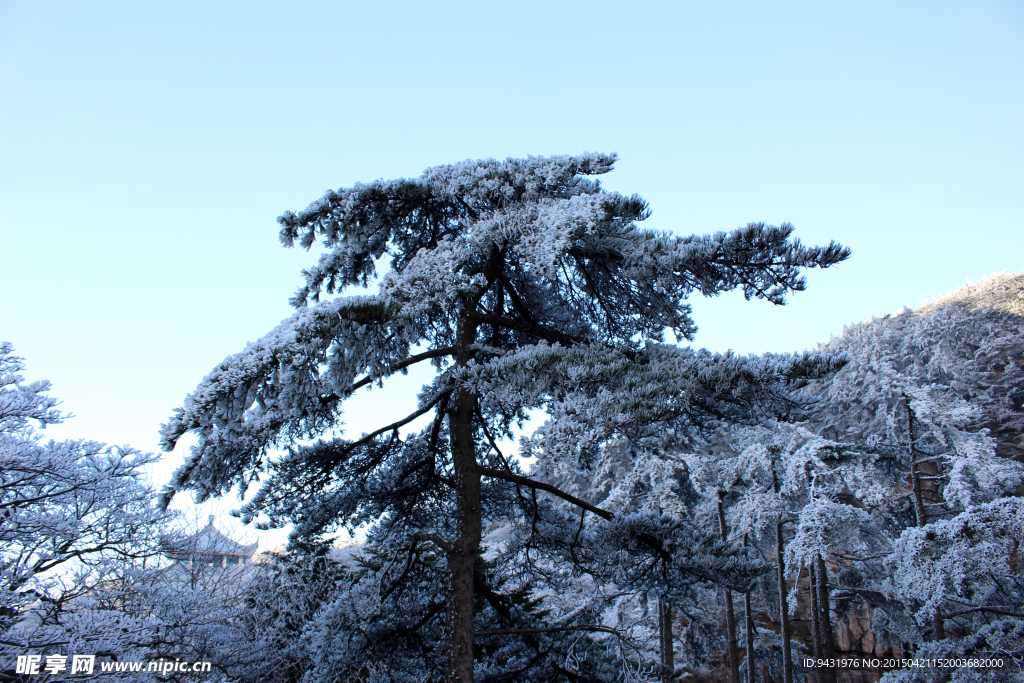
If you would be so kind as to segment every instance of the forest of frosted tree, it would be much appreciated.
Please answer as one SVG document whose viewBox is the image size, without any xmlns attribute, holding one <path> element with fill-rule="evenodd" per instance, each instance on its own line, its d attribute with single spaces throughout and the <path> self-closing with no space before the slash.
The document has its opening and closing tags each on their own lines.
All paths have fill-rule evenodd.
<svg viewBox="0 0 1024 683">
<path fill-rule="evenodd" d="M 849 325 L 842 334 L 801 354 L 719 355 L 665 340 L 692 340 L 696 327 L 687 298 L 733 290 L 780 305 L 803 290 L 805 269 L 835 267 L 851 255 L 842 245 L 805 246 L 790 227 L 753 223 L 733 231 L 682 237 L 641 227 L 649 212 L 643 198 L 606 191 L 594 177 L 612 170 L 614 154 L 472 162 L 431 168 L 418 178 L 368 183 L 328 193 L 305 210 L 280 217 L 282 243 L 325 250 L 304 274 L 292 317 L 212 370 L 160 431 L 167 451 L 189 433 L 197 443 L 164 491 L 151 491 L 142 472 L 154 456 L 87 441 L 44 441 L 42 427 L 64 420 L 47 383 L 24 379 L 42 370 L 0 345 L 0 680 L 13 680 L 18 655 L 90 652 L 105 661 L 180 659 L 213 663 L 203 680 L 251 682 L 490 681 L 968 682 L 1024 680 L 1024 292 L 1024 274 L 995 274 L 913 310 Z M 238 516 L 264 528 L 291 528 L 288 546 L 263 554 L 243 573 L 196 566 L 188 581 L 169 580 L 167 549 L 188 535 L 168 501 L 186 492 L 202 499 L 247 490 Z M 434 368 L 413 412 L 345 431 L 344 405 L 417 364 Z M 195 674 L 107 673 L 96 680 L 196 680 Z M 335 541 L 358 528 L 360 543 L 341 550 Z M 532 434 L 521 429 L 538 412 L 545 420 Z M 79 680 L 69 671 L 54 671 L 46 680 Z"/>
</svg>

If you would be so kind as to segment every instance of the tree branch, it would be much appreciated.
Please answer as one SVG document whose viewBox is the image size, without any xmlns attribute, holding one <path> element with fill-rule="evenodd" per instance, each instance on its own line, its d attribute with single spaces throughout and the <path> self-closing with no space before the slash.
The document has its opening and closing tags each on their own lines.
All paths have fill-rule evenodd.
<svg viewBox="0 0 1024 683">
<path fill-rule="evenodd" d="M 380 601 L 385 600 L 391 593 L 395 591 L 404 580 L 413 567 L 418 557 L 418 553 L 416 549 L 417 544 L 420 539 L 415 534 L 408 550 L 407 561 L 401 575 L 392 584 L 389 588 L 380 595 Z"/>
<path fill-rule="evenodd" d="M 604 632 L 613 634 L 621 637 L 621 633 L 616 629 L 609 627 L 598 625 L 580 625 L 575 626 L 523 629 L 510 629 L 486 631 L 479 631 L 474 634 L 476 636 L 489 636 L 523 634 L 534 634 L 567 631 L 581 631 Z"/>
<path fill-rule="evenodd" d="M 554 342 L 560 343 L 566 346 L 574 346 L 580 344 L 581 340 L 561 332 L 546 329 L 538 325 L 533 325 L 527 322 L 491 314 L 473 313 L 473 317 L 479 323 L 503 327 L 518 330 Z"/>
<path fill-rule="evenodd" d="M 503 288 L 509 295 L 515 309 L 519 314 L 528 324 L 541 327 L 530 314 L 526 306 L 514 288 L 510 280 L 505 272 L 501 271 L 498 275 L 498 279 L 503 286 Z"/>
<path fill-rule="evenodd" d="M 606 520 L 613 520 L 615 516 L 612 512 L 602 509 L 546 483 L 533 480 L 508 472 L 481 467 L 479 471 L 482 476 L 488 476 L 531 487 L 534 491 L 543 490 L 585 510 L 593 513 Z M 647 546 L 666 562 L 671 562 L 671 557 L 660 539 L 646 532 L 636 533 L 636 538 Z"/>
<path fill-rule="evenodd" d="M 418 622 L 409 629 L 410 632 L 416 632 L 433 618 L 440 610 L 446 606 L 446 601 L 441 601 L 431 606 L 426 615 Z"/>
<path fill-rule="evenodd" d="M 454 353 L 454 347 L 444 347 L 437 349 L 433 349 L 410 357 L 389 367 L 389 375 L 397 371 L 424 360 L 451 355 Z M 358 389 L 371 384 L 374 380 L 380 378 L 369 375 L 353 384 L 344 394 L 349 395 Z M 337 394 L 331 394 L 320 398 L 321 405 L 327 405 L 343 398 Z"/>
<path fill-rule="evenodd" d="M 327 471 L 329 467 L 332 467 L 354 450 L 359 447 L 371 441 L 378 436 L 389 431 L 394 431 L 430 411 L 446 394 L 442 393 L 427 405 L 404 418 L 379 429 L 363 437 L 347 446 L 326 465 L 322 469 L 323 473 Z"/>
<path fill-rule="evenodd" d="M 417 532 L 413 537 L 414 541 L 421 540 L 428 540 L 433 542 L 445 551 L 450 552 L 452 548 L 451 543 L 445 540 L 440 536 L 433 532 Z"/>
<path fill-rule="evenodd" d="M 978 607 L 975 608 L 947 614 L 943 613 L 942 616 L 943 619 L 948 619 L 967 614 L 980 612 L 985 613 L 989 613 L 1020 618 L 1024 618 L 1024 614 L 1014 612 L 990 607 Z"/>
<path fill-rule="evenodd" d="M 530 479 L 508 472 L 481 467 L 480 471 L 481 475 L 505 480 L 514 483 L 545 491 L 597 515 L 603 519 L 610 520 L 614 519 L 614 514 L 560 490 L 552 485 Z"/>
</svg>

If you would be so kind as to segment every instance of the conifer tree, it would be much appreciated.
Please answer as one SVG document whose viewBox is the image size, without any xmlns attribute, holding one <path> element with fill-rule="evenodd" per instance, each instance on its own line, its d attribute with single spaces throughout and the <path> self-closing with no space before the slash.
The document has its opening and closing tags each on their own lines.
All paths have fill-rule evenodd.
<svg viewBox="0 0 1024 683">
<path fill-rule="evenodd" d="M 266 470 L 271 474 L 243 509 L 244 517 L 276 525 L 294 523 L 294 538 L 313 538 L 340 527 L 372 522 L 405 539 L 411 565 L 424 543 L 441 551 L 448 579 L 443 609 L 448 651 L 447 682 L 473 681 L 474 591 L 490 591 L 477 569 L 484 515 L 499 510 L 491 496 L 506 496 L 510 486 L 534 492 L 518 499 L 525 514 L 540 491 L 607 521 L 615 516 L 542 480 L 526 477 L 492 446 L 533 408 L 546 408 L 552 419 L 543 439 L 541 473 L 586 463 L 604 441 L 623 434 L 638 438 L 653 425 L 689 432 L 724 419 L 743 417 L 759 406 L 787 404 L 793 383 L 836 369 L 842 363 L 832 356 L 746 358 L 716 355 L 661 343 L 668 329 L 679 339 L 692 339 L 696 329 L 685 301 L 694 291 L 707 296 L 734 289 L 781 305 L 787 292 L 804 289 L 803 268 L 826 267 L 844 260 L 850 252 L 837 244 L 810 248 L 791 238 L 793 227 L 753 223 L 729 233 L 683 237 L 639 228 L 649 211 L 642 198 L 605 191 L 591 176 L 611 171 L 615 155 L 585 154 L 578 156 L 476 161 L 431 168 L 418 178 L 376 182 L 330 192 L 301 212 L 280 216 L 282 242 L 310 249 L 320 237 L 326 249 L 291 302 L 297 312 L 260 340 L 215 367 L 162 430 L 164 448 L 170 450 L 184 433 L 195 432 L 199 440 L 164 496 L 190 488 L 201 498 L 225 493 L 237 483 L 243 490 Z M 345 398 L 415 364 L 431 362 L 438 372 L 413 413 L 355 439 L 336 435 Z M 625 526 L 618 536 L 665 554 L 656 526 Z M 400 429 L 428 413 L 434 422 L 419 434 L 402 438 Z M 378 284 L 376 295 L 341 296 L 346 287 Z M 377 267 L 388 256 L 391 267 L 378 279 Z"/>
</svg>

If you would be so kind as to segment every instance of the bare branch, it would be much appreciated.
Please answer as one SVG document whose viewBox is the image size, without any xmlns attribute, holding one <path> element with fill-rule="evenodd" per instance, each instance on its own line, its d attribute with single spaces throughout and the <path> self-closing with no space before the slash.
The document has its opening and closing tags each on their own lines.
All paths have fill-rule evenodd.
<svg viewBox="0 0 1024 683">
<path fill-rule="evenodd" d="M 389 374 L 425 360 L 454 354 L 454 347 L 444 347 L 437 349 L 433 349 L 410 357 L 389 367 Z M 375 380 L 380 378 L 370 375 L 354 383 L 345 393 L 346 397 L 358 389 L 370 384 Z M 326 405 L 340 400 L 343 397 L 336 394 L 331 394 L 320 398 L 321 405 Z"/>
<path fill-rule="evenodd" d="M 481 467 L 480 471 L 481 475 L 505 480 L 514 483 L 545 491 L 597 515 L 603 519 L 610 520 L 614 519 L 614 514 L 567 493 L 549 484 L 529 479 L 512 473 Z"/>
<path fill-rule="evenodd" d="M 622 637 L 622 634 L 616 629 L 610 627 L 599 625 L 580 625 L 576 626 L 523 629 L 509 629 L 486 631 L 479 631 L 474 634 L 476 636 L 490 636 L 524 634 L 535 634 L 568 631 L 580 631 L 603 632 L 610 633 L 617 636 Z"/>
<path fill-rule="evenodd" d="M 397 429 L 411 422 L 429 411 L 448 394 L 442 393 L 420 409 L 400 420 L 390 424 L 375 431 L 348 445 L 328 463 L 322 468 L 324 472 L 346 456 L 355 449 L 371 441 L 381 434 L 391 431 L 397 431 Z"/>
</svg>

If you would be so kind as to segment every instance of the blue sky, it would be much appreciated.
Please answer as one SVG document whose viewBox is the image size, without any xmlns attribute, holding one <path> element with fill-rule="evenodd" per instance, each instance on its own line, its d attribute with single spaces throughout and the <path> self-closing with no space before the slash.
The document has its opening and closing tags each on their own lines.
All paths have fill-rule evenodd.
<svg viewBox="0 0 1024 683">
<path fill-rule="evenodd" d="M 809 288 L 783 309 L 731 295 L 694 302 L 698 345 L 747 353 L 801 350 L 840 332 L 844 324 L 913 306 L 990 272 L 1024 270 L 1024 4 L 1017 2 L 633 2 L 362 2 L 220 3 L 0 2 L 0 336 L 27 358 L 30 379 L 49 378 L 75 419 L 51 432 L 157 450 L 157 427 L 212 366 L 289 315 L 288 299 L 313 255 L 278 245 L 276 216 L 303 208 L 325 190 L 374 179 L 416 175 L 429 166 L 473 158 L 613 151 L 622 159 L 605 186 L 646 197 L 654 211 L 649 226 L 685 234 L 728 230 L 751 221 L 792 222 L 805 243 L 842 242 L 855 251 L 848 263 L 809 276 Z M 384 405 L 361 397 L 349 423 L 357 433 Z M 417 378 L 404 378 L 394 392 L 409 399 Z M 167 470 L 181 461 L 178 453 L 165 456 Z"/>
</svg>

